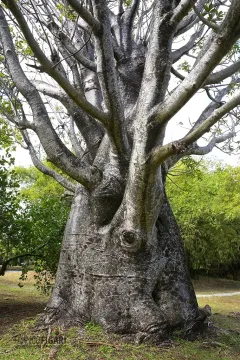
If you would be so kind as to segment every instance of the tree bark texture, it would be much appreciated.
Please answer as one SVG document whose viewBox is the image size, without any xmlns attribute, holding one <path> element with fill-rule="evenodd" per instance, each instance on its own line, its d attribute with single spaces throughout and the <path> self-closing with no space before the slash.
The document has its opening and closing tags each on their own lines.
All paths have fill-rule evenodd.
<svg viewBox="0 0 240 360">
<path fill-rule="evenodd" d="M 93 220 L 91 205 L 91 198 L 84 188 L 79 187 L 73 202 L 69 219 L 66 228 L 54 290 L 47 307 L 46 323 L 58 322 L 77 325 L 92 321 L 102 325 L 105 330 L 111 332 L 136 334 L 144 339 L 158 339 L 166 336 L 173 330 L 180 327 L 186 330 L 198 315 L 198 309 L 195 295 L 188 272 L 183 246 L 178 228 L 166 197 L 161 207 L 151 244 L 146 245 L 133 252 L 127 251 L 124 245 L 116 235 L 117 229 L 107 226 L 99 232 Z M 103 213 L 109 211 L 106 202 L 101 209 Z M 124 239 L 131 245 L 131 237 Z"/>
<path fill-rule="evenodd" d="M 53 294 L 48 304 L 44 321 L 48 324 L 56 322 L 74 324 L 95 321 L 108 331 L 136 334 L 142 339 L 159 339 L 180 326 L 188 334 L 200 317 L 197 302 L 188 272 L 181 236 L 163 188 L 165 173 L 185 155 L 209 153 L 215 145 L 234 137 L 235 130 L 226 124 L 226 115 L 240 105 L 240 92 L 232 93 L 240 80 L 237 76 L 240 64 L 230 53 L 240 34 L 240 0 L 232 0 L 221 19 L 214 25 L 205 19 L 201 12 L 208 0 L 155 0 L 151 1 L 135 0 L 129 3 L 104 0 L 59 0 L 39 1 L 40 14 L 32 1 L 23 6 L 20 2 L 1 0 L 5 7 L 0 6 L 0 37 L 5 69 L 12 81 L 3 85 L 3 91 L 12 96 L 10 109 L 17 104 L 8 118 L 21 132 L 35 165 L 39 170 L 52 177 L 75 195 L 66 229 Z M 166 125 L 201 88 L 210 94 L 211 102 L 183 138 L 164 145 Z M 43 82 L 40 76 L 32 77 L 23 70 L 8 24 L 14 18 L 32 53 L 30 67 L 48 74 Z M 40 161 L 32 143 L 29 128 L 36 134 L 47 157 L 55 166 L 54 171 Z M 64 109 L 65 114 L 56 126 L 49 113 L 49 106 L 54 98 Z M 185 78 L 174 67 L 174 63 L 188 53 L 193 60 Z M 207 147 L 197 146 L 197 140 L 214 128 Z M 31 115 L 26 115 L 15 94 L 28 103 Z M 225 87 L 212 90 L 211 86 L 230 78 Z M 170 80 L 173 73 L 180 81 L 173 90 Z M 181 35 L 186 33 L 188 40 L 183 46 Z M 222 7 L 220 2 L 214 5 L 217 11 Z M 213 127 L 223 119 L 219 127 L 218 131 Z M 43 95 L 50 99 L 47 107 Z M 41 40 L 35 38 L 40 31 Z M 222 69 L 225 60 L 229 65 Z M 63 137 L 59 127 L 66 132 Z"/>
</svg>

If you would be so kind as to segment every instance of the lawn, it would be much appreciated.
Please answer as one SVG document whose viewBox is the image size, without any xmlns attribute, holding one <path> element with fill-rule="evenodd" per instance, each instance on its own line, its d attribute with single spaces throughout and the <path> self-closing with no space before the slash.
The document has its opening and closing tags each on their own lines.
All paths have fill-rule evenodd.
<svg viewBox="0 0 240 360">
<path fill-rule="evenodd" d="M 0 277 L 0 337 L 13 325 L 24 319 L 34 318 L 38 314 L 42 312 L 45 306 L 48 297 L 41 295 L 34 286 L 34 273 L 29 271 L 27 280 L 23 281 L 19 280 L 19 272 L 7 272 L 4 277 Z"/>
<path fill-rule="evenodd" d="M 30 272 L 28 280 L 22 288 L 18 286 L 18 273 L 8 273 L 0 279 L 0 291 L 1 295 L 0 302 L 0 360 L 13 360 L 22 359 L 33 360 L 44 359 L 67 360 L 71 359 L 82 360 L 101 360 L 105 359 L 114 360 L 149 360 L 153 359 L 168 360 L 240 360 L 240 295 L 228 297 L 209 297 L 199 298 L 199 306 L 211 305 L 213 313 L 212 320 L 217 327 L 226 329 L 214 337 L 210 331 L 206 337 L 193 342 L 182 340 L 176 333 L 175 337 L 159 346 L 137 345 L 120 336 L 104 334 L 100 327 L 94 324 L 90 323 L 80 330 L 76 328 L 66 329 L 56 327 L 42 331 L 35 331 L 33 326 L 35 317 L 43 310 L 47 298 L 39 293 L 34 287 L 34 274 Z M 193 283 L 198 294 L 208 294 L 240 291 L 240 282 L 219 279 L 203 278 Z"/>
</svg>

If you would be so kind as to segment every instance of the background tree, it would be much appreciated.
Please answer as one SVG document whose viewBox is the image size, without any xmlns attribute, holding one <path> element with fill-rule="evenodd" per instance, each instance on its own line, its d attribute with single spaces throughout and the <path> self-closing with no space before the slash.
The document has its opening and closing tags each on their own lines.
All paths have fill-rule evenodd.
<svg viewBox="0 0 240 360">
<path fill-rule="evenodd" d="M 46 311 L 45 322 L 77 323 L 91 320 L 101 324 L 107 331 L 137 333 L 139 339 L 158 339 L 180 325 L 188 334 L 198 318 L 198 306 L 189 276 L 181 238 L 164 190 L 167 171 L 184 155 L 208 153 L 217 144 L 228 141 L 235 135 L 240 97 L 237 91 L 240 64 L 238 57 L 240 30 L 240 0 L 225 1 L 185 0 L 126 1 L 88 0 L 45 1 L 45 0 L 17 2 L 2 0 L 0 12 L 0 34 L 5 68 L 2 80 L 2 100 L 11 102 L 11 111 L 5 116 L 19 128 L 36 167 L 56 180 L 74 194 L 70 217 L 66 227 L 54 290 Z M 201 88 L 205 91 L 211 101 L 183 138 L 164 145 L 166 125 Z M 36 136 L 49 160 L 68 177 L 42 163 L 34 146 Z M 201 147 L 196 141 L 210 131 L 207 146 Z M 184 73 L 179 73 L 178 62 Z M 171 73 L 176 81 L 170 81 Z"/>
<path fill-rule="evenodd" d="M 240 171 L 239 167 L 234 168 L 217 163 L 198 163 L 195 161 L 186 159 L 183 163 L 178 164 L 168 175 L 167 188 L 167 193 L 182 234 L 186 251 L 187 251 L 191 273 L 192 275 L 207 274 L 218 276 L 223 276 L 239 277 L 240 241 L 239 212 L 239 201 Z"/>
<path fill-rule="evenodd" d="M 19 167 L 15 169 L 21 182 L 21 197 L 24 202 L 24 206 L 27 210 L 27 216 L 25 216 L 24 221 L 27 221 L 28 232 L 29 236 L 24 238 L 24 245 L 29 249 L 35 250 L 35 255 L 31 260 L 31 265 L 36 272 L 36 285 L 40 290 L 48 293 L 52 288 L 53 279 L 56 274 L 64 230 L 69 213 L 70 207 L 70 203 L 65 198 L 64 190 L 53 178 L 49 178 L 34 167 L 25 168 Z M 24 266 L 24 274 L 30 267 Z"/>
<path fill-rule="evenodd" d="M 1 186 L 1 231 L 0 252 L 3 262 L 0 272 L 3 276 L 9 265 L 22 264 L 22 278 L 24 278 L 26 273 L 29 269 L 29 264 L 38 273 L 36 276 L 38 286 L 44 291 L 48 291 L 52 286 L 49 280 L 56 274 L 60 251 L 61 242 L 69 211 L 69 205 L 64 198 L 64 191 L 62 187 L 56 183 L 54 179 L 49 179 L 42 173 L 33 167 L 27 168 L 18 167 L 10 169 L 8 168 L 1 169 L 0 175 L 1 185 L 5 179 L 5 186 Z"/>
<path fill-rule="evenodd" d="M 21 232 L 21 221 L 19 221 L 19 210 L 21 210 L 20 199 L 18 198 L 19 184 L 16 174 L 13 168 L 14 160 L 11 154 L 13 147 L 13 142 L 11 130 L 7 124 L 3 119 L 0 119 L 0 227 L 1 231 L 0 236 L 0 252 L 1 264 L 0 275 L 3 275 L 6 269 L 9 260 L 12 256 L 12 243 L 16 242 Z"/>
</svg>

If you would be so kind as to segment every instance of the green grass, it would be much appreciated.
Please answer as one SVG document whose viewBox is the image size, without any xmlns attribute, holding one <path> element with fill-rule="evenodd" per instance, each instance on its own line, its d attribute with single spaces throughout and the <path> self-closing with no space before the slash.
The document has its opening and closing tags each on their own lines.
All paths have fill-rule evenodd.
<svg viewBox="0 0 240 360">
<path fill-rule="evenodd" d="M 26 280 L 19 280 L 19 273 L 13 272 L 7 272 L 4 277 L 0 277 L 0 290 L 1 296 L 0 305 L 12 305 L 20 303 L 27 305 L 37 303 L 46 303 L 47 297 L 43 295 L 38 291 L 34 285 L 35 280 L 34 279 L 34 272 L 30 271 Z"/>
<path fill-rule="evenodd" d="M 37 314 L 42 312 L 45 306 L 48 297 L 41 295 L 34 286 L 34 272 L 29 272 L 27 281 L 23 281 L 19 280 L 19 273 L 13 272 L 7 272 L 5 276 L 1 277 L 0 278 L 0 336 L 6 332 L 11 326 L 25 319 L 34 318 Z"/>
<path fill-rule="evenodd" d="M 101 328 L 93 323 L 89 323 L 85 327 L 80 329 L 76 328 L 66 329 L 56 327 L 48 331 L 34 331 L 34 320 L 38 310 L 42 310 L 47 299 L 37 292 L 33 285 L 33 274 L 30 274 L 28 282 L 22 289 L 17 286 L 18 280 L 14 274 L 10 274 L 5 278 L 0 278 L 0 289 L 1 293 L 0 306 L 0 310 L 6 306 L 12 307 L 16 310 L 15 321 L 9 325 L 5 325 L 5 331 L 0 340 L 0 360 L 46 360 L 50 359 L 61 360 L 101 360 L 105 359 L 114 360 L 151 360 L 155 359 L 162 360 L 240 360 L 240 354 L 240 331 L 240 296 L 199 298 L 200 307 L 210 303 L 213 311 L 212 321 L 220 328 L 226 329 L 221 335 L 215 336 L 209 334 L 203 339 L 193 342 L 185 341 L 176 336 L 170 341 L 166 342 L 161 346 L 137 345 L 125 338 L 115 335 L 109 335 L 103 332 Z M 221 285 L 227 285 L 225 281 L 211 279 L 206 280 L 206 290 L 204 286 L 204 279 L 201 279 L 201 285 L 194 284 L 199 291 L 207 293 L 209 281 L 211 282 L 211 289 L 215 292 L 224 292 Z M 231 282 L 232 288 L 227 280 L 228 291 L 238 291 L 238 284 Z M 9 315 L 0 311 L 0 328 Z M 29 309 L 24 316 L 16 317 L 21 314 L 22 309 Z M 35 311 L 28 311 L 32 305 Z M 59 346 L 57 340 L 63 340 Z"/>
<path fill-rule="evenodd" d="M 211 306 L 213 314 L 214 313 L 218 313 L 227 314 L 231 312 L 240 312 L 240 295 L 234 295 L 236 296 L 226 297 L 209 297 L 199 298 L 198 301 L 199 306 L 202 307 L 206 304 L 208 304 Z"/>
<path fill-rule="evenodd" d="M 219 337 L 192 342 L 184 341 L 177 338 L 171 342 L 167 342 L 162 346 L 136 345 L 132 343 L 126 343 L 122 337 L 115 335 L 107 335 L 102 331 L 100 327 L 93 324 L 87 324 L 80 334 L 78 328 L 72 328 L 67 331 L 59 328 L 53 329 L 51 335 L 46 332 L 34 332 L 32 322 L 23 322 L 14 327 L 11 332 L 3 336 L 2 340 L 0 340 L 0 359 L 9 360 L 22 359 L 33 360 L 52 359 L 67 360 L 71 359 L 82 360 L 100 360 L 104 359 L 113 360 L 136 360 L 134 359 L 151 360 L 156 359 L 165 360 L 239 360 L 240 356 L 240 337 L 235 334 L 224 334 Z M 50 344 L 45 341 L 48 334 L 50 343 L 54 341 L 61 336 L 65 341 L 63 345 Z"/>
</svg>

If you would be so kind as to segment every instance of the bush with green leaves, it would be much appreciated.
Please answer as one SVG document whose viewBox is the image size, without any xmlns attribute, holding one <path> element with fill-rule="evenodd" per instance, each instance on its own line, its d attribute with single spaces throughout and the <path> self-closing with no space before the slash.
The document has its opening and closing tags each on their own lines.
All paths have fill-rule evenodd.
<svg viewBox="0 0 240 360">
<path fill-rule="evenodd" d="M 14 148 L 11 134 L 11 130 L 4 121 L 0 117 L 0 257 L 3 262 L 16 255 L 21 240 L 27 231 L 26 222 L 22 222 L 25 216 L 25 209 L 21 203 L 19 189 L 20 186 L 18 177 L 13 167 L 14 163 L 14 159 L 11 153 Z M 4 273 L 4 266 L 0 270 L 0 275 Z"/>
<path fill-rule="evenodd" d="M 169 174 L 167 184 L 167 191 L 176 217 L 179 222 L 185 246 L 189 259 L 190 267 L 192 274 L 202 272 L 220 276 L 225 275 L 240 276 L 240 207 L 240 167 L 236 167 L 224 166 L 220 164 L 203 163 L 199 164 L 191 159 L 187 159 L 179 165 Z"/>
<path fill-rule="evenodd" d="M 22 279 L 29 269 L 29 265 L 35 269 L 37 273 L 36 277 L 37 285 L 44 291 L 48 291 L 50 287 L 57 268 L 63 234 L 70 208 L 69 204 L 62 197 L 64 189 L 52 179 L 44 175 L 34 167 L 25 168 L 21 167 L 11 169 L 8 165 L 12 165 L 14 161 L 12 157 L 7 155 L 0 163 L 0 205 L 1 209 L 0 222 L 1 229 L 0 242 L 0 254 L 6 265 L 12 265 L 20 263 L 23 267 Z M 6 269 L 2 269 L 2 276 Z"/>
<path fill-rule="evenodd" d="M 15 162 L 8 151 L 0 156 L 0 224 L 0 255 L 2 259 L 7 258 L 15 253 L 15 249 L 19 238 L 21 238 L 23 229 L 21 221 L 22 214 L 24 211 L 20 204 L 19 191 L 19 183 L 16 174 L 14 170 L 9 167 Z"/>
<path fill-rule="evenodd" d="M 28 210 L 28 219 L 30 219 L 30 231 L 31 237 L 28 241 L 29 247 L 39 249 L 39 256 L 34 257 L 33 265 L 38 275 L 36 277 L 37 283 L 43 291 L 48 291 L 51 286 L 51 280 L 55 275 L 57 268 L 62 240 L 66 223 L 70 208 L 69 203 L 65 201 L 63 197 L 64 189 L 51 178 L 48 177 L 33 167 L 25 168 L 19 167 L 15 169 L 21 180 L 21 195 L 24 199 L 24 203 Z"/>
</svg>

